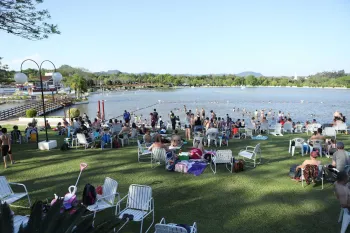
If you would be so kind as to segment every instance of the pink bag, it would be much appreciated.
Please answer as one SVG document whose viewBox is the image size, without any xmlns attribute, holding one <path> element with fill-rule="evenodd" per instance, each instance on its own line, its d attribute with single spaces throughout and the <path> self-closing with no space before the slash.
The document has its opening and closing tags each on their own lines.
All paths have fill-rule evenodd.
<svg viewBox="0 0 350 233">
<path fill-rule="evenodd" d="M 202 151 L 201 150 L 197 148 L 194 148 L 190 150 L 190 159 L 201 159 L 202 155 Z"/>
<path fill-rule="evenodd" d="M 175 172 L 187 173 L 188 169 L 188 168 L 187 164 L 180 162 L 176 164 L 175 167 Z"/>
</svg>

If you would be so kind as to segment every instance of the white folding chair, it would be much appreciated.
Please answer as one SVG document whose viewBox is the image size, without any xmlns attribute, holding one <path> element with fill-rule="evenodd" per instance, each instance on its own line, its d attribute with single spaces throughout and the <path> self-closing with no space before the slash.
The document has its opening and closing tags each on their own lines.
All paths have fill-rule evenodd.
<svg viewBox="0 0 350 233">
<path fill-rule="evenodd" d="M 304 151 L 303 147 L 305 140 L 301 138 L 293 138 L 295 139 L 291 139 L 289 145 L 289 155 L 290 153 L 293 157 L 294 156 L 295 150 L 295 148 L 299 148 L 301 149 L 301 153 L 303 157 L 304 155 Z M 294 141 L 294 145 L 292 145 L 293 143 Z"/>
<path fill-rule="evenodd" d="M 77 138 L 76 149 L 79 143 L 79 145 L 83 145 L 86 150 L 92 142 L 88 142 L 85 135 L 81 133 L 78 133 L 76 134 Z"/>
<path fill-rule="evenodd" d="M 323 135 L 325 136 L 334 137 L 336 140 L 336 133 L 337 135 L 336 130 L 336 128 L 332 127 L 325 127 L 323 131 Z"/>
<path fill-rule="evenodd" d="M 188 233 L 188 232 L 185 228 L 173 223 L 166 223 L 165 218 L 162 218 L 160 222 L 161 223 L 156 224 L 155 227 L 155 233 Z M 191 227 L 190 225 L 190 233 L 197 233 L 197 225 L 195 221 Z"/>
<path fill-rule="evenodd" d="M 148 215 L 152 214 L 152 222 L 146 232 L 147 233 L 150 229 L 154 222 L 154 200 L 152 196 L 152 190 L 149 186 L 133 184 L 129 186 L 129 190 L 128 194 L 119 201 L 116 206 L 116 216 L 120 219 L 126 218 L 124 217 L 132 214 L 133 218 L 132 221 L 141 222 L 140 233 L 142 233 L 144 220 Z M 124 209 L 121 209 L 121 203 L 126 201 L 126 205 Z M 119 229 L 118 232 L 130 221 L 126 221 Z"/>
<path fill-rule="evenodd" d="M 97 195 L 95 204 L 91 205 L 90 204 L 87 208 L 88 210 L 94 212 L 94 218 L 96 214 L 96 212 L 103 210 L 107 208 L 113 207 L 116 205 L 115 198 L 117 195 L 118 201 L 120 200 L 120 196 L 118 192 L 117 191 L 118 186 L 118 182 L 108 177 L 106 177 L 102 188 L 102 195 Z"/>
<path fill-rule="evenodd" d="M 232 174 L 233 164 L 233 160 L 232 151 L 230 150 L 220 150 L 216 151 L 216 156 L 212 156 L 212 160 L 210 164 L 210 167 L 214 174 L 216 174 L 216 170 L 217 164 L 224 164 L 226 165 L 226 169 L 230 171 Z M 230 165 L 230 168 L 227 166 Z"/>
<path fill-rule="evenodd" d="M 4 203 L 11 204 L 17 201 L 26 196 L 27 196 L 29 205 L 30 208 L 31 204 L 31 203 L 29 195 L 27 189 L 25 185 L 20 183 L 16 183 L 8 182 L 5 176 L 0 176 L 0 199 L 1 203 Z M 24 188 L 24 192 L 22 193 L 14 193 L 10 185 L 14 185 L 21 186 Z"/>
<path fill-rule="evenodd" d="M 142 162 L 141 160 L 145 158 L 151 159 L 150 158 L 152 157 L 150 157 L 152 153 L 152 152 L 147 149 L 149 148 L 142 146 L 142 145 L 139 140 L 137 140 L 138 146 L 138 162 Z"/>
<path fill-rule="evenodd" d="M 131 143 L 136 142 L 138 139 L 138 131 L 135 129 L 133 129 L 129 138 L 128 139 Z"/>
<path fill-rule="evenodd" d="M 153 148 L 151 152 L 152 152 L 151 155 L 151 167 L 154 168 L 154 164 L 158 164 L 158 165 L 162 163 L 163 161 L 165 164 L 166 158 L 166 150 L 163 148 Z"/>
<path fill-rule="evenodd" d="M 256 147 L 248 146 L 247 146 L 245 150 L 241 150 L 238 154 L 238 156 L 243 158 L 244 161 L 246 161 L 246 159 L 251 160 L 253 160 L 254 168 L 256 167 L 256 164 L 261 164 L 261 154 L 260 143 L 255 146 Z M 259 161 L 258 163 L 256 162 L 257 158 L 258 157 L 259 157 Z"/>
</svg>

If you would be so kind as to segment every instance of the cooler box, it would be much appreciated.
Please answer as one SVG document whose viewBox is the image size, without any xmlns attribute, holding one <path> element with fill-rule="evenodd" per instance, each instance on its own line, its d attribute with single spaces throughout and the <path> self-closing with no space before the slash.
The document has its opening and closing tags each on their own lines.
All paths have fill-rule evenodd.
<svg viewBox="0 0 350 233">
<path fill-rule="evenodd" d="M 185 160 L 189 160 L 189 154 L 190 156 L 189 152 L 182 152 L 180 153 L 179 153 L 178 157 L 181 161 Z"/>
</svg>

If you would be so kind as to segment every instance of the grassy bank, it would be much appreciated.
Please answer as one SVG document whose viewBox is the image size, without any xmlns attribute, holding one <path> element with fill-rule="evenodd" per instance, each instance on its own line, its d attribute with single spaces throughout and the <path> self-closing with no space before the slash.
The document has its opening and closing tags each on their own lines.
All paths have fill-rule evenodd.
<svg viewBox="0 0 350 233">
<path fill-rule="evenodd" d="M 293 182 L 287 175 L 291 164 L 299 164 L 305 159 L 298 155 L 291 157 L 288 153 L 288 141 L 291 136 L 282 137 L 271 137 L 265 141 L 241 140 L 231 140 L 228 148 L 232 150 L 234 155 L 241 149 L 248 145 L 262 144 L 263 164 L 254 169 L 247 169 L 242 173 L 231 174 L 222 166 L 218 167 L 218 172 L 215 176 L 208 167 L 202 175 L 197 177 L 191 175 L 165 171 L 163 166 L 152 169 L 149 163 L 137 163 L 137 149 L 135 145 L 113 150 L 87 149 L 74 149 L 64 152 L 56 149 L 49 152 L 38 151 L 35 144 L 13 145 L 13 152 L 18 164 L 12 165 L 6 170 L 0 169 L 0 173 L 5 176 L 12 182 L 20 182 L 26 184 L 32 200 L 53 199 L 53 194 L 64 195 L 67 191 L 68 186 L 74 185 L 79 172 L 79 162 L 86 162 L 90 165 L 87 170 L 83 172 L 78 188 L 78 195 L 81 196 L 84 185 L 90 183 L 96 186 L 103 183 L 104 178 L 108 176 L 118 181 L 119 186 L 118 190 L 122 196 L 126 195 L 130 184 L 144 184 L 152 186 L 155 203 L 155 218 L 157 223 L 164 216 L 169 222 L 190 223 L 197 221 L 199 232 L 246 233 L 289 232 L 310 233 L 315 232 L 338 232 L 341 228 L 337 222 L 339 211 L 339 205 L 334 196 L 331 184 L 325 184 L 325 189 L 321 191 L 320 186 L 314 187 L 310 185 L 305 188 L 301 188 L 301 183 Z M 122 232 L 137 232 L 138 225 L 132 223 Z M 50 132 L 50 138 L 58 139 L 58 145 L 62 145 L 63 137 L 55 136 L 54 132 Z M 342 135 L 338 137 L 347 145 L 350 144 L 349 136 Z M 16 214 L 28 214 L 28 210 L 14 208 Z M 322 158 L 322 163 L 329 163 L 330 159 Z M 44 133 L 39 136 L 44 139 Z M 101 214 L 111 214 L 109 211 Z"/>
</svg>

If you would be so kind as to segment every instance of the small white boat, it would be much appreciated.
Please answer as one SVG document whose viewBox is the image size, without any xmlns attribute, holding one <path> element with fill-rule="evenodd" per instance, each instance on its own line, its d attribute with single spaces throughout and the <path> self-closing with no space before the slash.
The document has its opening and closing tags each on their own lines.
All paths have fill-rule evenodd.
<svg viewBox="0 0 350 233">
<path fill-rule="evenodd" d="M 246 88 L 245 86 L 241 86 L 241 88 L 242 90 Z"/>
</svg>

